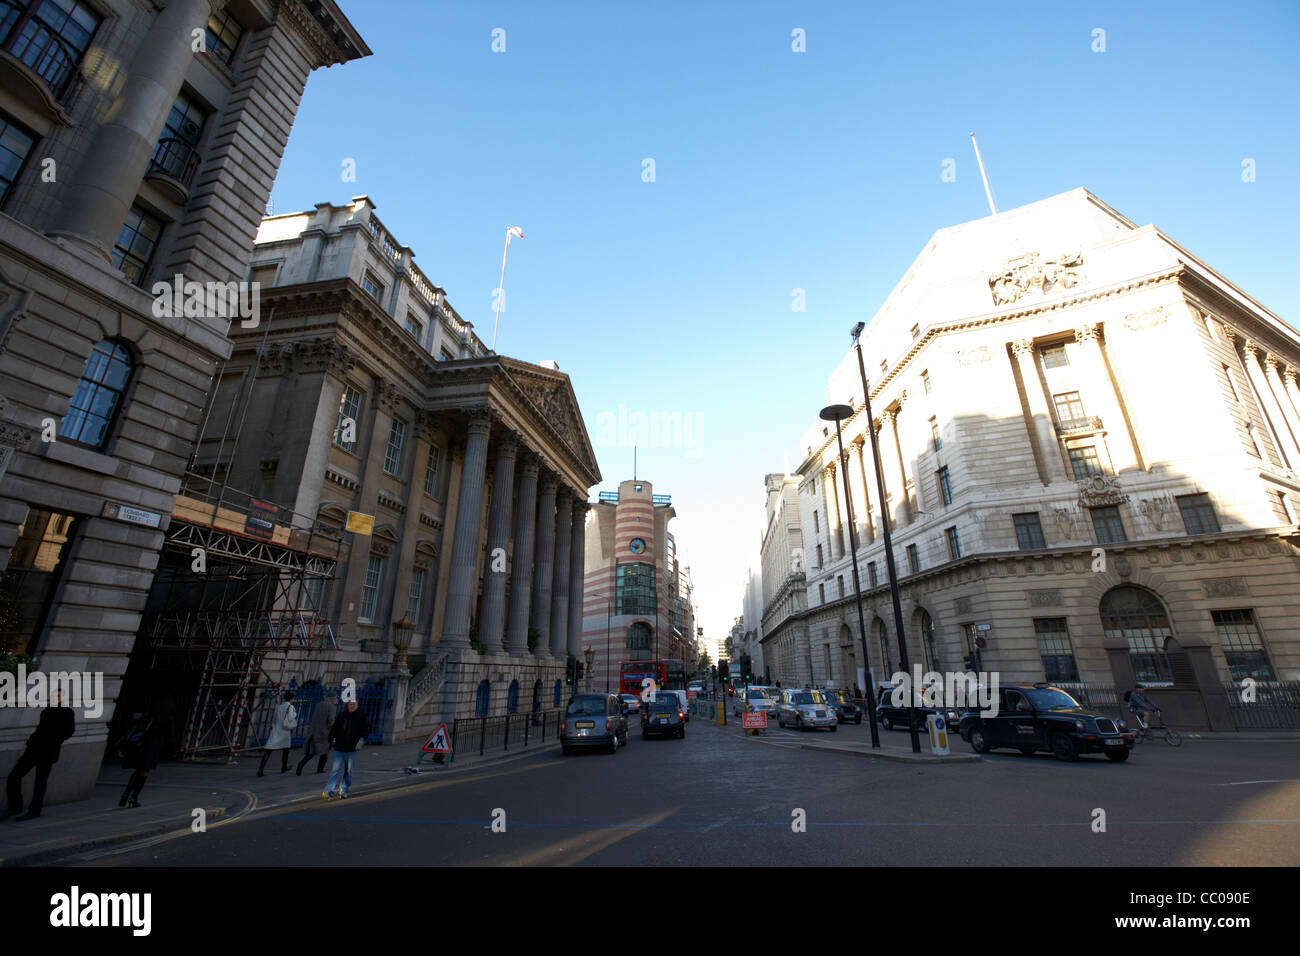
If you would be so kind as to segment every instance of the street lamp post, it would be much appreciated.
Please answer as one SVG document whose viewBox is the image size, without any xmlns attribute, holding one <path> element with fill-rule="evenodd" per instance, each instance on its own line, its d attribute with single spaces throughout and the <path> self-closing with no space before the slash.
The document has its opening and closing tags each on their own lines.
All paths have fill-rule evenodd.
<svg viewBox="0 0 1300 956">
<path fill-rule="evenodd" d="M 584 649 L 584 655 L 586 666 L 586 692 L 592 691 L 592 683 L 591 670 L 595 657 L 595 649 L 589 646 Z"/>
<path fill-rule="evenodd" d="M 841 421 L 852 415 L 852 409 L 846 405 L 830 405 L 821 411 L 820 418 L 835 423 L 836 427 L 839 462 L 839 470 L 843 478 L 852 558 L 852 574 L 862 648 L 864 681 L 870 724 L 872 748 L 880 748 L 880 742 L 877 720 L 874 689 L 868 676 L 871 672 L 860 583 L 857 553 L 857 543 L 847 465 L 842 442 Z M 870 416 L 868 411 L 868 424 L 870 427 Z"/>
<path fill-rule="evenodd" d="M 896 566 L 892 549 L 890 526 L 892 522 L 887 512 L 883 474 L 871 408 L 869 390 L 859 338 L 865 325 L 859 321 L 850 332 L 856 352 L 864 395 L 865 412 L 867 417 L 867 431 L 869 436 L 881 510 L 883 541 L 900 655 L 900 668 L 905 674 L 909 668 Z M 908 699 L 908 720 L 912 751 L 919 754 L 920 747 L 915 708 L 915 688 Z"/>
</svg>

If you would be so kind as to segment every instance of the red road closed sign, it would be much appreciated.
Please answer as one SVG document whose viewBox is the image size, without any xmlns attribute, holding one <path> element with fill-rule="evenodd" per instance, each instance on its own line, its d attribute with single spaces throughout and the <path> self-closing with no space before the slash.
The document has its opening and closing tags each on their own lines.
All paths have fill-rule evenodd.
<svg viewBox="0 0 1300 956">
<path fill-rule="evenodd" d="M 763 710 L 747 711 L 742 716 L 742 727 L 745 729 L 765 729 L 767 726 L 767 713 Z"/>
</svg>

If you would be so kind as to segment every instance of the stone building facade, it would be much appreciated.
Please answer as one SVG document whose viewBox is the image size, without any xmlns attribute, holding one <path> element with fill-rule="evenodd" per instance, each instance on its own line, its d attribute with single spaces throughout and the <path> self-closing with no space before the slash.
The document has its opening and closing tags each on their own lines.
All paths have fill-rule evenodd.
<svg viewBox="0 0 1300 956">
<path fill-rule="evenodd" d="M 102 672 L 106 704 L 97 719 L 81 718 L 51 780 L 50 801 L 87 797 L 93 789 L 118 693 L 214 368 L 229 352 L 230 308 L 171 311 L 151 292 L 156 281 L 227 284 L 243 280 L 253 241 L 310 72 L 370 54 L 334 2 L 173 0 L 164 6 L 119 0 L 18 0 L 0 21 L 0 414 L 0 621 L 5 650 L 35 653 L 42 671 Z M 8 771 L 40 714 L 7 708 L 0 713 L 0 775 Z"/>
<path fill-rule="evenodd" d="M 1229 682 L 1300 679 L 1300 537 L 1296 521 L 1300 508 L 1300 335 L 1153 226 L 1138 227 L 1082 189 L 937 233 L 861 336 L 886 489 L 880 502 L 867 436 L 857 355 L 851 348 L 829 380 L 827 399 L 856 409 L 844 426 L 845 461 L 838 461 L 834 427 L 818 421 L 801 443 L 806 455 L 796 472 L 808 608 L 780 619 L 770 602 L 764 640 L 776 648 L 784 681 L 853 687 L 859 656 L 843 475 L 847 468 L 875 677 L 887 679 L 900 660 L 880 533 L 883 514 L 891 521 L 909 661 L 933 670 L 963 670 L 968 655 L 1006 681 L 1078 682 L 1126 689 L 1139 680 L 1153 687 L 1182 725 L 1232 729 Z"/>
<path fill-rule="evenodd" d="M 585 590 L 581 645 L 595 650 L 595 690 L 618 692 L 620 663 L 631 660 L 680 659 L 689 673 L 698 657 L 693 608 L 689 594 L 689 570 L 684 574 L 676 555 L 676 542 L 667 525 L 677 515 L 668 496 L 654 494 L 652 483 L 642 480 L 621 481 L 617 492 L 602 494 L 590 511 L 585 540 Z"/>
<path fill-rule="evenodd" d="M 321 525 L 344 538 L 348 550 L 317 598 L 318 611 L 337 630 L 338 647 L 315 659 L 290 661 L 286 677 L 386 681 L 392 706 L 391 739 L 414 738 L 456 717 L 554 708 L 566 658 L 578 648 L 582 588 L 587 491 L 600 475 L 569 378 L 553 366 L 519 361 L 490 352 L 380 221 L 367 196 L 350 203 L 264 219 L 248 273 L 260 281 L 265 325 L 231 332 L 235 345 L 207 413 L 213 423 L 243 419 L 237 454 L 232 455 L 230 436 L 214 428 L 203 434 L 195 470 L 293 512 L 300 523 Z M 413 630 L 408 648 L 398 647 L 396 628 L 405 618 Z M 350 513 L 373 519 L 368 531 L 348 531 Z"/>
</svg>

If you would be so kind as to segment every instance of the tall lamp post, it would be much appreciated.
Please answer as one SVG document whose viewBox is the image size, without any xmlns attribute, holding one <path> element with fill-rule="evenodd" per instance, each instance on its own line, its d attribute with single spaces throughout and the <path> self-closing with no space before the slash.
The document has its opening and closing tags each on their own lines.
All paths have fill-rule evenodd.
<svg viewBox="0 0 1300 956">
<path fill-rule="evenodd" d="M 891 521 L 885 505 L 886 499 L 883 475 L 878 444 L 870 402 L 869 390 L 859 338 L 866 324 L 859 322 L 851 330 L 851 335 L 857 355 L 867 420 L 867 430 L 870 442 L 879 498 L 881 506 L 883 541 L 900 655 L 900 669 L 906 674 L 909 669 L 896 567 L 891 542 Z M 908 720 L 912 751 L 920 754 L 920 747 L 915 708 L 915 688 L 908 699 Z"/>
<path fill-rule="evenodd" d="M 591 669 L 594 662 L 595 654 L 595 649 L 589 646 L 584 649 L 584 655 L 586 667 L 586 692 L 592 691 L 592 684 Z"/>
<path fill-rule="evenodd" d="M 860 583 L 857 553 L 857 543 L 847 465 L 842 442 L 841 421 L 851 416 L 854 410 L 848 405 L 838 404 L 826 407 L 820 413 L 820 419 L 834 422 L 836 426 L 839 466 L 838 470 L 843 478 L 852 558 L 853 583 L 859 623 L 860 639 L 863 656 L 863 669 L 870 724 L 872 748 L 880 748 L 880 741 L 877 720 L 874 689 L 866 676 L 871 672 Z M 870 429 L 870 413 L 868 409 L 868 426 Z"/>
</svg>

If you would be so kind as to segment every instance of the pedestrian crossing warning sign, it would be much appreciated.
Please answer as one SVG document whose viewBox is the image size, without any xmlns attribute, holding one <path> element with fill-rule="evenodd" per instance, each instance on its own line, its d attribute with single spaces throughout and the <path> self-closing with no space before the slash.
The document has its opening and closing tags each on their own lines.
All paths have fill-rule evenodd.
<svg viewBox="0 0 1300 956">
<path fill-rule="evenodd" d="M 449 736 L 445 724 L 441 724 L 436 731 L 422 747 L 422 752 L 445 753 L 451 753 L 451 746 Z"/>
</svg>

